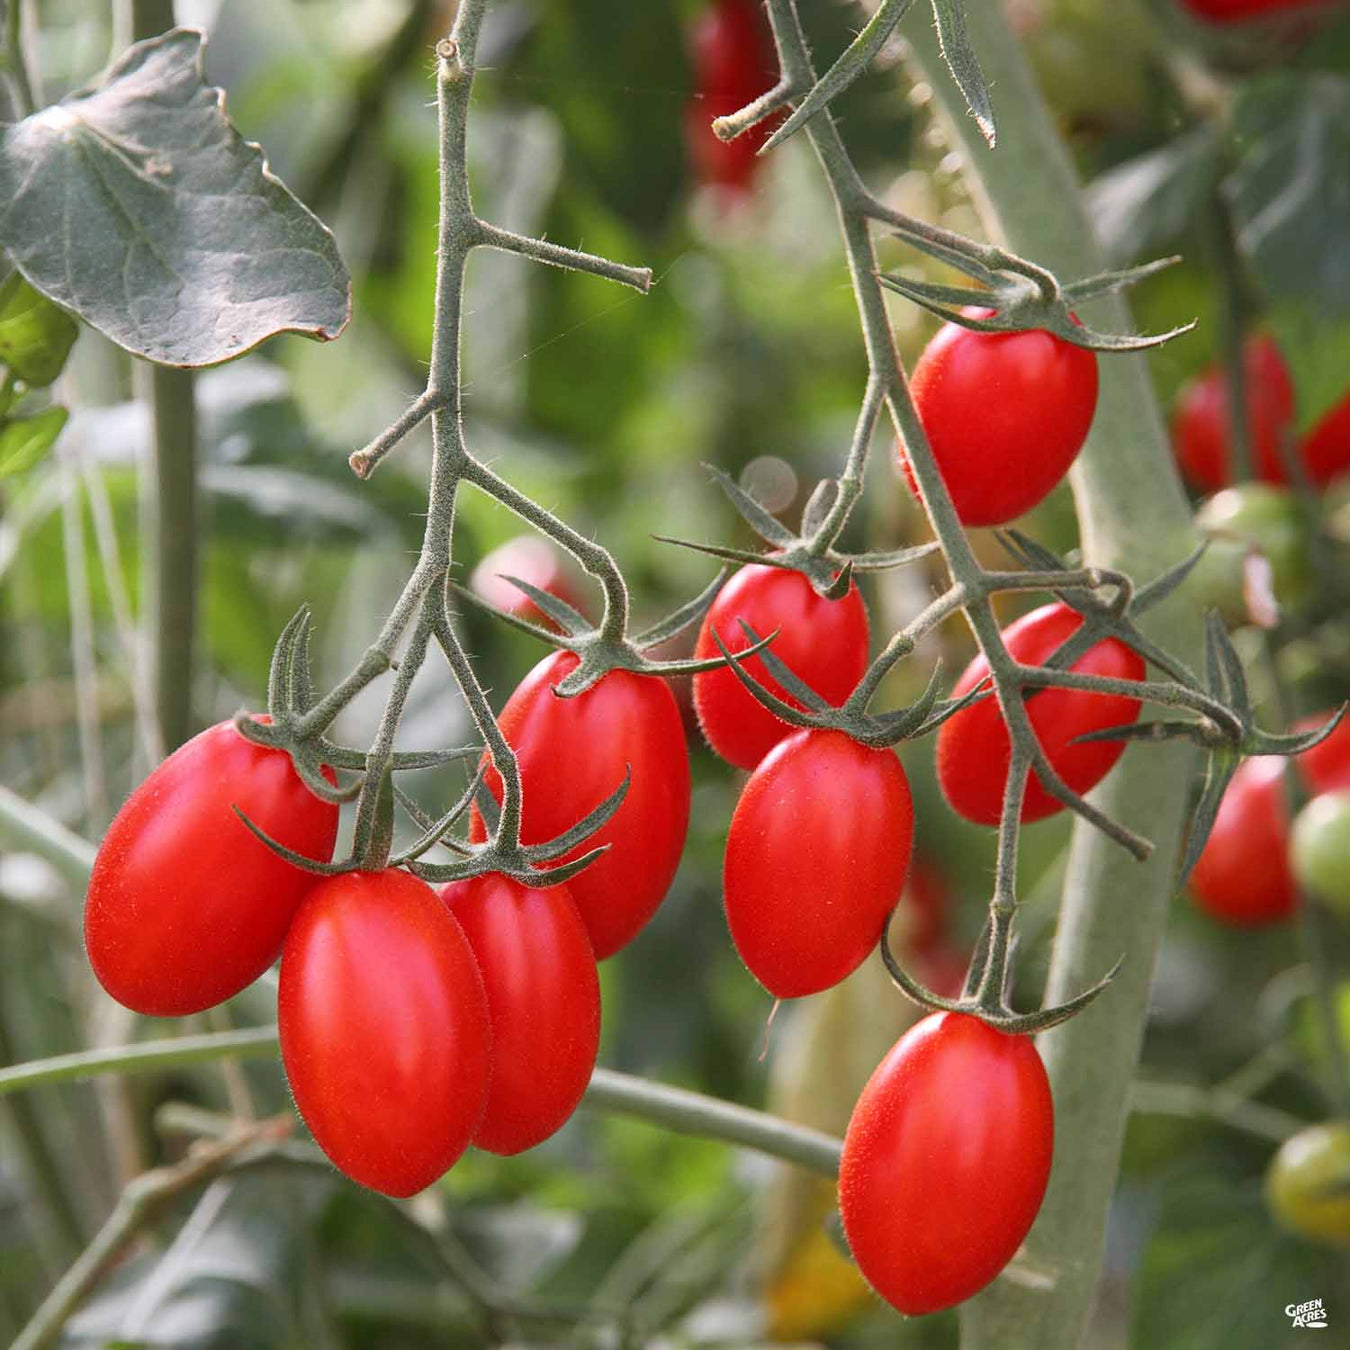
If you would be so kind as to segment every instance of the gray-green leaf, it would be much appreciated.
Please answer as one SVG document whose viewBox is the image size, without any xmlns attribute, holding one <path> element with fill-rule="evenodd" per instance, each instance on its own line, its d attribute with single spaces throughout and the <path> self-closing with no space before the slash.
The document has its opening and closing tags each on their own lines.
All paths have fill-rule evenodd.
<svg viewBox="0 0 1350 1350">
<path fill-rule="evenodd" d="M 223 93 L 203 81 L 201 34 L 181 29 L 131 47 L 96 86 L 75 93 L 0 133 L 0 240 L 28 282 L 135 354 L 166 365 L 207 366 L 241 354 L 276 333 L 293 331 L 327 341 L 341 333 L 350 312 L 350 281 L 328 229 L 269 172 L 259 147 L 243 140 L 225 115 Z"/>
<path fill-rule="evenodd" d="M 9 420 L 0 427 L 0 480 L 26 471 L 38 463 L 51 449 L 70 415 L 64 407 L 51 407 L 31 417 Z"/>
</svg>

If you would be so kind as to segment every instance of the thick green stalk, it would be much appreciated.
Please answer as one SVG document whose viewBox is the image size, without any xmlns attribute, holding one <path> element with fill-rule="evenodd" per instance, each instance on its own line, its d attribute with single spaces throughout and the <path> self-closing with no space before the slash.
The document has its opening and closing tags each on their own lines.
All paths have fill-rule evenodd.
<svg viewBox="0 0 1350 1350">
<path fill-rule="evenodd" d="M 1058 1116 L 1055 1162 L 1046 1202 L 1021 1254 L 998 1281 L 963 1309 L 963 1346 L 971 1350 L 1068 1350 L 1080 1341 L 1097 1280 L 1108 1204 L 1115 1183 L 1133 1076 L 1138 1062 L 1154 960 L 1164 929 L 1194 761 L 1191 749 L 1177 744 L 1131 748 L 1093 801 L 1157 845 L 1151 860 L 1140 863 L 1082 820 L 1076 821 L 1045 1001 L 1058 1004 L 1100 977 L 1123 953 L 1127 963 L 1109 990 L 1085 1012 L 1040 1037 L 1039 1047 L 1050 1075 Z M 966 5 L 970 33 L 995 97 L 999 148 L 988 152 L 940 60 L 930 26 L 916 22 L 907 32 L 925 76 L 943 105 L 986 221 L 1012 248 L 1071 280 L 1104 267 L 1081 204 L 1073 168 L 1013 35 L 995 2 Z M 1142 355 L 1104 355 L 1099 357 L 1100 396 L 1092 434 L 1071 475 L 1087 560 L 1147 579 L 1187 554 L 1192 542 L 1187 505 L 1171 464 L 1165 430 Z M 1144 626 L 1153 639 L 1188 660 L 1200 645 L 1195 607 L 1184 593 L 1150 613 Z M 1127 304 L 1117 296 L 1083 305 L 1094 326 L 1123 333 L 1133 329 Z"/>
</svg>

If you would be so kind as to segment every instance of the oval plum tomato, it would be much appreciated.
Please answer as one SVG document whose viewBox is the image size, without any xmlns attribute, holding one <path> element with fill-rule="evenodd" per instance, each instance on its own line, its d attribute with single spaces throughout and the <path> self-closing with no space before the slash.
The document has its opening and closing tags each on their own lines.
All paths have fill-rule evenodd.
<svg viewBox="0 0 1350 1350">
<path fill-rule="evenodd" d="M 1296 763 L 1309 792 L 1313 795 L 1350 788 L 1350 716 L 1346 716 L 1325 739 L 1296 757 Z M 1322 712 L 1300 719 L 1291 729 L 1297 732 L 1306 732 L 1324 725 L 1330 718 L 1332 712 Z"/>
<path fill-rule="evenodd" d="M 249 742 L 227 721 L 207 729 L 178 749 L 138 786 L 114 818 L 98 851 L 88 889 L 84 919 L 85 942 L 91 966 L 107 993 L 126 1006 L 149 1016 L 180 1016 L 199 1012 L 230 998 L 255 980 L 279 955 L 289 923 L 317 878 L 274 854 L 234 814 L 235 805 L 275 840 L 318 862 L 331 858 L 338 826 L 338 808 L 312 795 L 295 772 L 288 754 Z"/>
<path fill-rule="evenodd" d="M 1060 482 L 1083 446 L 1096 411 L 1098 376 L 1095 354 L 1042 330 L 995 333 L 974 332 L 950 321 L 928 342 L 913 371 L 910 393 L 958 517 L 969 527 L 1004 524 L 1034 507 Z M 917 486 L 903 444 L 896 448 L 911 489 L 917 496 Z M 967 315 L 983 318 L 994 311 L 970 308 Z"/>
<path fill-rule="evenodd" d="M 469 941 L 483 979 L 492 1028 L 493 1068 L 485 1111 L 472 1140 L 478 1147 L 502 1155 L 516 1154 L 547 1139 L 567 1121 L 582 1098 L 595 1064 L 601 1027 L 600 986 L 590 940 L 566 886 L 536 889 L 494 872 L 448 885 L 440 892 Z"/>
<path fill-rule="evenodd" d="M 773 749 L 750 777 L 732 816 L 724 861 L 724 891 L 727 919 L 733 942 L 752 975 L 776 998 L 809 995 L 834 985 L 858 967 L 878 943 L 889 914 L 900 898 L 909 864 L 913 832 L 913 811 L 907 779 L 894 750 L 867 748 L 841 731 L 810 729 L 797 732 Z"/>
<path fill-rule="evenodd" d="M 1350 917 L 1350 790 L 1342 789 L 1320 795 L 1304 806 L 1295 819 L 1292 830 L 1291 859 L 1294 874 L 1303 890 L 1316 897 L 1330 908 Z"/>
<path fill-rule="evenodd" d="M 686 142 L 695 173 L 700 181 L 739 193 L 748 191 L 759 163 L 757 153 L 769 135 L 773 119 L 763 122 L 731 141 L 723 142 L 711 129 L 712 120 L 736 112 L 777 83 L 777 63 L 772 40 L 761 5 L 755 0 L 713 0 L 693 28 L 691 49 L 695 94 L 686 111 Z"/>
<path fill-rule="evenodd" d="M 405 1197 L 424 1189 L 451 1167 L 467 1147 L 484 1113 L 492 1064 L 491 1028 L 482 979 L 466 936 L 434 889 L 405 871 L 345 873 L 319 882 L 302 906 L 286 938 L 281 967 L 278 1006 L 281 1054 L 296 1105 L 318 1144 L 340 1170 L 359 1183 L 390 1196 Z"/>
<path fill-rule="evenodd" d="M 1205 492 L 1217 491 L 1234 480 L 1226 379 L 1219 365 L 1213 363 L 1181 389 L 1173 410 L 1172 437 L 1175 454 L 1184 477 L 1195 488 Z M 1283 438 L 1291 433 L 1294 420 L 1294 392 L 1291 378 L 1276 341 L 1266 334 L 1247 339 L 1243 349 L 1245 396 L 1254 457 L 1253 478 L 1278 485 L 1288 482 L 1281 450 Z"/>
<path fill-rule="evenodd" d="M 730 651 L 741 651 L 752 645 L 741 626 L 742 619 L 762 638 L 778 629 L 772 648 L 775 655 L 831 705 L 841 706 L 867 669 L 869 637 L 867 611 L 855 583 L 839 601 L 822 598 L 800 572 L 764 565 L 748 565 L 739 570 L 719 593 L 703 619 L 695 649 L 695 660 L 720 655 L 712 634 L 714 629 Z M 752 770 L 772 748 L 795 730 L 758 702 L 728 668 L 699 672 L 693 680 L 696 713 L 707 741 L 721 757 L 738 767 Z M 761 658 L 753 656 L 742 667 L 769 690 L 795 707 L 801 707 L 769 674 Z"/>
<path fill-rule="evenodd" d="M 1315 486 L 1324 487 L 1337 477 L 1350 471 L 1350 396 L 1337 404 L 1320 419 L 1301 444 L 1299 453 L 1310 480 Z"/>
<path fill-rule="evenodd" d="M 1350 1122 L 1334 1121 L 1307 1127 L 1284 1142 L 1270 1164 L 1264 1184 L 1268 1208 L 1282 1225 L 1303 1238 L 1335 1245 L 1350 1244 Z"/>
<path fill-rule="evenodd" d="M 613 793 L 631 767 L 629 792 L 613 818 L 585 843 L 565 856 L 568 860 L 605 843 L 610 850 L 568 882 L 568 888 L 590 936 L 597 961 L 610 956 L 632 940 L 653 915 L 672 881 L 686 838 L 690 805 L 690 770 L 681 720 L 673 695 L 661 679 L 614 669 L 587 691 L 573 698 L 557 697 L 552 689 L 578 662 L 571 652 L 555 652 L 536 665 L 512 694 L 497 721 L 517 757 L 523 785 L 522 842 L 542 843 L 564 832 Z M 498 801 L 503 797 L 500 775 L 490 768 L 485 783 Z M 484 823 L 474 808 L 469 836 L 476 842 L 485 838 Z"/>
<path fill-rule="evenodd" d="M 473 570 L 468 583 L 472 591 L 498 609 L 556 630 L 558 626 L 535 605 L 533 601 L 505 577 L 513 576 L 555 596 L 577 609 L 581 608 L 575 581 L 558 549 L 548 541 L 532 535 L 522 535 L 509 540 L 486 555 Z"/>
<path fill-rule="evenodd" d="M 1030 1038 L 1003 1033 L 966 1014 L 940 1013 L 926 1017 L 901 1037 L 874 1073 L 857 1101 L 843 1144 L 838 1195 L 845 1234 L 860 1270 L 880 1296 L 906 1315 L 926 1314 L 950 1307 L 979 1291 L 1004 1268 L 1024 1239 L 1041 1205 L 1051 1169 L 1054 1134 L 1053 1102 L 1046 1072 Z"/>
<path fill-rule="evenodd" d="M 936 753 L 939 784 L 950 806 L 960 815 L 978 824 L 999 824 L 1012 746 L 997 702 L 992 696 L 951 716 L 939 730 Z M 1135 721 L 1141 705 L 1138 699 L 1075 690 L 1041 689 L 1026 696 L 1029 719 L 1050 762 L 1069 788 L 1084 794 L 1104 778 L 1123 752 L 1124 742 L 1070 743 L 1085 733 Z M 1028 613 L 1002 632 L 1009 653 L 1023 665 L 1040 665 L 1082 625 L 1081 615 L 1056 602 Z M 1143 659 L 1114 637 L 1095 644 L 1070 667 L 1071 671 L 1141 681 L 1147 671 Z M 1040 820 L 1063 808 L 1032 773 L 1028 781 L 1021 816 L 1024 822 Z M 952 690 L 953 698 L 966 694 L 988 675 L 988 663 L 981 654 L 970 663 Z"/>
<path fill-rule="evenodd" d="M 1285 760 L 1280 756 L 1258 756 L 1241 763 L 1222 798 L 1210 835 L 1190 877 L 1190 888 L 1198 904 L 1213 917 L 1228 924 L 1247 926 L 1279 921 L 1291 916 L 1297 906 L 1297 891 L 1288 860 L 1289 826 L 1282 780 Z"/>
</svg>

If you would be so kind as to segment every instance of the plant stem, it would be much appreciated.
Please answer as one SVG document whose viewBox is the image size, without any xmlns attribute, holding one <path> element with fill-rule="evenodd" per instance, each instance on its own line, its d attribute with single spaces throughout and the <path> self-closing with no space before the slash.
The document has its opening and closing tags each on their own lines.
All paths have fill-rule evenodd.
<svg viewBox="0 0 1350 1350">
<path fill-rule="evenodd" d="M 795 1126 L 769 1114 L 688 1091 L 597 1067 L 584 1101 L 594 1108 L 636 1116 L 668 1129 L 754 1149 L 831 1176 L 837 1172 L 840 1141 L 820 1132 Z M 225 1055 L 259 1057 L 276 1054 L 278 1033 L 276 1025 L 234 1031 L 169 1039 L 75 1053 L 0 1069 L 0 1095 L 43 1085 L 82 1080 L 105 1073 L 149 1072 L 216 1060 Z"/>
<path fill-rule="evenodd" d="M 193 372 L 139 363 L 135 374 L 142 399 L 152 411 L 152 505 L 147 504 L 147 519 L 153 523 L 153 542 L 146 550 L 146 566 L 155 568 L 152 605 L 142 605 L 152 633 L 153 679 L 158 720 L 165 750 L 172 751 L 189 738 L 193 730 L 192 704 L 199 541 L 197 470 L 197 423 Z"/>
<path fill-rule="evenodd" d="M 88 842 L 68 829 L 54 818 L 0 784 L 0 834 L 18 846 L 39 855 L 54 866 L 68 881 L 81 888 L 86 887 L 93 865 L 96 850 Z"/>
<path fill-rule="evenodd" d="M 1154 960 L 1164 930 L 1194 760 L 1192 748 L 1179 742 L 1128 751 L 1094 800 L 1158 845 L 1152 859 L 1137 864 L 1080 821 L 1075 827 L 1045 1000 L 1056 1004 L 1093 981 L 1124 952 L 1129 958 L 1109 991 L 1083 1013 L 1042 1036 L 1040 1044 L 1057 1103 L 1056 1158 L 1046 1202 L 1015 1266 L 963 1309 L 963 1346 L 970 1350 L 1068 1350 L 1080 1341 L 1098 1276 L 1107 1209 L 1117 1173 L 1131 1085 L 1139 1054 Z M 1071 164 L 999 5 L 967 5 L 969 31 L 998 104 L 999 150 L 989 154 L 953 86 L 928 25 L 916 24 L 908 33 L 919 63 L 946 110 L 946 121 L 962 153 L 987 225 L 1019 251 L 1032 251 L 1069 275 L 1092 275 L 1103 267 L 1081 205 Z M 1094 429 L 1071 474 L 1087 560 L 1139 575 L 1154 574 L 1188 554 L 1194 541 L 1144 360 L 1135 354 L 1099 358 L 1100 390 Z M 1184 588 L 1148 613 L 1149 636 L 1183 653 L 1198 651 L 1195 617 Z M 1131 331 L 1126 303 L 1114 295 L 1093 302 L 1084 310 L 1109 331 Z M 1028 1267 L 1046 1278 L 1018 1279 Z"/>
</svg>

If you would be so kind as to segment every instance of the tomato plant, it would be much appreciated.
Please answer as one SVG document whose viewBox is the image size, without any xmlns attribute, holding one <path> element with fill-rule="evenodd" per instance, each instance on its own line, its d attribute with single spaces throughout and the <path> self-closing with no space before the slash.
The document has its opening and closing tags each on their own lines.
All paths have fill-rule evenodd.
<svg viewBox="0 0 1350 1350">
<path fill-rule="evenodd" d="M 1218 920 L 1234 924 L 1249 925 L 1284 920 L 1296 909 L 1297 893 L 1288 860 L 1288 823 L 1283 784 L 1284 759 L 1270 755 L 1251 758 L 1240 765 L 1225 793 L 1206 844 L 1190 878 L 1191 889 L 1200 906 Z"/>
<path fill-rule="evenodd" d="M 605 844 L 609 851 L 569 882 L 569 890 L 589 933 L 597 960 L 610 956 L 631 941 L 651 917 L 670 886 L 686 839 L 690 802 L 690 775 L 683 728 L 676 702 L 663 680 L 612 670 L 592 688 L 570 699 L 554 695 L 553 688 L 578 662 L 572 653 L 559 651 L 538 662 L 512 694 L 497 719 L 503 734 L 516 754 L 524 788 L 521 836 L 523 843 L 544 842 L 565 831 L 612 794 L 631 770 L 629 792 L 613 818 L 568 858 Z M 485 782 L 499 802 L 502 794 L 501 777 L 491 768 Z M 470 837 L 484 839 L 484 823 L 475 810 Z"/>
<path fill-rule="evenodd" d="M 742 567 L 721 590 L 703 619 L 694 654 L 699 659 L 718 656 L 714 630 L 730 652 L 740 651 L 752 645 L 741 626 L 742 620 L 763 639 L 776 631 L 772 652 L 827 702 L 839 707 L 853 690 L 867 668 L 869 635 L 867 612 L 855 583 L 839 601 L 822 598 L 800 572 L 764 565 Z M 774 746 L 790 735 L 794 729 L 757 701 L 730 670 L 723 668 L 695 674 L 693 684 L 697 718 L 710 745 L 722 758 L 739 767 L 752 770 Z M 771 692 L 795 707 L 801 706 L 772 678 L 760 657 L 751 657 L 742 667 Z"/>
<path fill-rule="evenodd" d="M 1299 452 L 1311 482 L 1318 486 L 1325 486 L 1335 478 L 1350 472 L 1350 396 L 1347 396 L 1325 413 L 1303 440 Z"/>
<path fill-rule="evenodd" d="M 1008 523 L 1040 502 L 1063 479 L 1086 439 L 1096 409 L 1098 378 L 1095 354 L 1042 330 L 993 333 L 976 332 L 949 321 L 929 342 L 914 368 L 910 384 L 914 404 L 959 518 L 970 527 Z M 918 490 L 902 443 L 897 450 L 912 491 Z M 972 309 L 966 313 L 980 318 L 993 311 Z"/>
<path fill-rule="evenodd" d="M 1291 843 L 1291 861 L 1294 875 L 1300 887 L 1332 908 L 1350 916 L 1350 790 L 1342 789 L 1317 796 L 1300 811 L 1293 824 Z"/>
<path fill-rule="evenodd" d="M 1350 787 L 1350 717 L 1342 719 L 1331 733 L 1314 746 L 1298 755 L 1295 762 L 1309 792 L 1315 795 Z M 1331 713 L 1320 712 L 1299 720 L 1293 726 L 1294 731 L 1309 731 L 1326 723 Z"/>
<path fill-rule="evenodd" d="M 1350 1244 L 1350 1122 L 1330 1121 L 1305 1128 L 1281 1144 L 1266 1173 L 1265 1186 L 1266 1203 L 1278 1221 L 1299 1236 L 1312 1241 L 1341 1245 Z"/>
<path fill-rule="evenodd" d="M 770 126 L 764 122 L 731 141 L 723 141 L 710 129 L 712 120 L 735 112 L 774 85 L 778 71 L 772 40 L 761 6 L 754 0 L 712 0 L 694 26 L 691 45 L 695 92 L 686 112 L 686 142 L 696 175 L 701 181 L 740 193 L 748 191 L 758 166 L 757 153 L 769 134 Z"/>
<path fill-rule="evenodd" d="M 1214 362 L 1181 389 L 1172 412 L 1173 447 L 1183 475 L 1197 489 L 1211 493 L 1233 481 L 1232 444 L 1229 420 L 1227 380 L 1220 366 Z M 1252 476 L 1268 483 L 1288 483 L 1281 445 L 1294 431 L 1294 389 L 1285 361 L 1274 338 L 1263 334 L 1248 339 L 1243 348 L 1244 387 L 1247 423 L 1253 452 Z"/>
<path fill-rule="evenodd" d="M 338 826 L 338 808 L 309 793 L 285 753 L 248 742 L 228 720 L 207 729 L 178 749 L 136 788 L 111 823 L 95 860 L 85 905 L 84 936 L 90 963 L 105 990 L 125 1006 L 152 1016 L 183 1016 L 210 1008 L 244 989 L 276 959 L 295 911 L 316 879 L 270 851 L 235 815 L 236 806 L 266 833 L 297 852 L 321 862 L 331 858 Z"/>
<path fill-rule="evenodd" d="M 940 729 L 937 741 L 937 774 L 945 798 L 956 812 L 977 824 L 999 824 L 1011 749 L 1006 726 L 996 701 L 990 697 L 953 715 Z M 1025 696 L 1030 722 L 1052 766 L 1075 792 L 1086 792 L 1108 773 L 1123 752 L 1123 742 L 1071 743 L 1084 733 L 1133 722 L 1140 708 L 1139 700 L 1078 690 L 1042 689 Z M 1011 624 L 1002 634 L 1008 651 L 1022 665 L 1041 665 L 1081 626 L 1082 618 L 1067 606 L 1057 603 L 1036 609 Z M 1070 666 L 1071 671 L 1142 681 L 1147 667 L 1139 656 L 1114 637 L 1096 643 Z M 1043 787 L 1033 772 L 1028 781 L 1020 819 L 1033 822 L 1061 810 L 1061 804 Z M 981 654 L 970 663 L 953 688 L 953 697 L 966 693 L 988 676 L 988 663 Z"/>
<path fill-rule="evenodd" d="M 733 942 L 749 970 L 775 998 L 798 997 L 828 988 L 857 968 L 877 944 L 891 910 L 900 898 L 909 864 L 913 832 L 913 812 L 907 779 L 894 750 L 868 748 L 839 731 L 806 729 L 779 744 L 755 770 L 740 797 L 729 828 L 723 874 L 726 915 Z"/>
<path fill-rule="evenodd" d="M 1030 1038 L 1003 1033 L 967 1014 L 940 1013 L 928 1016 L 902 1036 L 875 1071 L 858 1100 L 845 1135 L 839 1178 L 839 1200 L 845 1235 L 858 1266 L 879 1295 L 905 1314 L 929 1314 L 967 1299 L 995 1278 L 1016 1252 L 1039 1210 L 1049 1177 L 1054 1143 L 1054 1111 L 1047 1074 Z"/>
<path fill-rule="evenodd" d="M 1217 24 L 1241 23 L 1258 17 L 1307 7 L 1309 0 L 1180 0 L 1184 7 L 1200 17 Z"/>
<path fill-rule="evenodd" d="M 294 919 L 283 950 L 278 1002 L 281 1054 L 296 1106 L 321 1148 L 343 1173 L 374 1190 L 402 1198 L 426 1188 L 457 1161 L 483 1118 L 492 1068 L 492 1035 L 482 977 L 464 932 L 433 888 L 404 871 L 342 873 L 317 884 Z"/>
<path fill-rule="evenodd" d="M 566 1123 L 583 1095 L 595 1063 L 601 1027 L 600 985 L 589 937 L 565 884 L 538 890 L 499 874 L 490 873 L 448 885 L 441 893 L 470 943 L 483 980 L 491 1023 L 493 1066 L 485 1111 L 472 1139 L 478 1147 L 498 1154 L 513 1155 L 544 1141 Z"/>
</svg>

